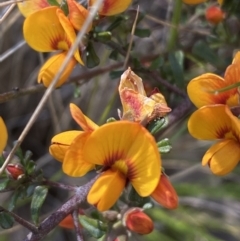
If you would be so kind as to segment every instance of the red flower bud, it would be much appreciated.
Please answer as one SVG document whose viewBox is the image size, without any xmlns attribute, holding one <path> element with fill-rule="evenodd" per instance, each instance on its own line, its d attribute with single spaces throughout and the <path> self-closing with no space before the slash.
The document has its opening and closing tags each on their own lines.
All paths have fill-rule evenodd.
<svg viewBox="0 0 240 241">
<path fill-rule="evenodd" d="M 152 198 L 157 202 L 166 208 L 170 209 L 174 209 L 177 208 L 178 204 L 178 197 L 176 192 L 168 178 L 164 173 L 162 173 L 158 184 L 156 188 L 152 194 L 151 195 Z"/>
<path fill-rule="evenodd" d="M 123 225 L 127 227 L 130 230 L 139 234 L 148 234 L 152 232 L 154 227 L 153 222 L 150 217 L 145 214 L 141 208 L 130 208 L 123 216 Z"/>
<path fill-rule="evenodd" d="M 24 169 L 22 165 L 20 164 L 8 164 L 5 170 L 6 174 L 11 178 L 15 180 L 16 180 L 23 176 L 24 172 Z"/>
<path fill-rule="evenodd" d="M 207 7 L 205 14 L 206 19 L 209 23 L 214 24 L 215 24 L 215 25 L 219 23 L 225 18 L 225 13 L 221 10 L 222 9 L 216 6 L 212 6 L 208 8 Z"/>
</svg>

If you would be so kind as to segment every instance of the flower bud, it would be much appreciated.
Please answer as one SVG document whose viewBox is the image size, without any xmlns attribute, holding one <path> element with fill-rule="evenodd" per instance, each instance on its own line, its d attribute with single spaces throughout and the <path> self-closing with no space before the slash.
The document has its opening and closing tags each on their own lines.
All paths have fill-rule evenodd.
<svg viewBox="0 0 240 241">
<path fill-rule="evenodd" d="M 8 164 L 5 170 L 5 171 L 9 178 L 16 180 L 20 179 L 24 174 L 24 169 L 22 165 L 20 164 Z"/>
<path fill-rule="evenodd" d="M 156 188 L 152 194 L 151 195 L 151 196 L 153 199 L 164 207 L 169 209 L 173 209 L 177 208 L 178 204 L 178 197 L 176 192 L 168 178 L 163 172 Z"/>
<path fill-rule="evenodd" d="M 128 210 L 128 211 L 124 213 L 123 218 L 123 225 L 125 226 L 131 231 L 135 232 L 139 234 L 148 234 L 152 232 L 154 227 L 153 222 L 150 217 L 143 212 L 143 209 L 139 208 L 132 208 Z"/>
<path fill-rule="evenodd" d="M 207 7 L 205 14 L 206 20 L 210 23 L 215 25 L 219 23 L 225 18 L 225 13 L 221 10 L 222 9 L 216 6 L 212 6 L 208 8 Z"/>
</svg>

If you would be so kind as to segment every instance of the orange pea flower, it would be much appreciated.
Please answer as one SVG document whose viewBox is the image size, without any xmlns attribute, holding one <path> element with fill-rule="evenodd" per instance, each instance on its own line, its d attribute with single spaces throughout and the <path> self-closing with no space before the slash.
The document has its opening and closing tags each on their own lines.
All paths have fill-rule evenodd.
<svg viewBox="0 0 240 241">
<path fill-rule="evenodd" d="M 190 99 L 197 108 L 199 108 L 205 105 L 218 104 L 226 104 L 231 107 L 231 106 L 235 106 L 239 104 L 239 92 L 237 87 L 222 92 L 218 92 L 219 89 L 225 88 L 231 85 L 238 83 L 240 84 L 240 52 L 237 52 L 234 59 L 232 63 L 226 70 L 224 77 L 219 76 L 215 74 L 209 73 L 203 74 L 191 80 L 188 85 L 187 88 L 188 95 Z"/>
<path fill-rule="evenodd" d="M 152 198 L 161 205 L 166 208 L 171 209 L 176 209 L 178 206 L 178 196 L 175 190 L 170 181 L 166 175 L 166 174 L 162 172 L 159 182 L 156 188 L 152 194 L 151 195 Z"/>
<path fill-rule="evenodd" d="M 76 34 L 72 25 L 69 20 L 64 14 L 62 10 L 57 7 L 53 6 L 51 7 L 45 8 L 33 13 L 26 18 L 24 22 L 23 31 L 24 37 L 27 43 L 35 50 L 41 52 L 50 52 L 60 50 L 62 51 L 49 59 L 42 67 L 39 73 L 38 78 L 38 82 L 43 82 L 44 86 L 48 87 L 56 73 L 60 67 L 66 56 L 67 52 L 76 39 Z M 74 54 L 63 74 L 61 76 L 56 86 L 57 87 L 61 86 L 68 78 L 77 62 L 83 65 L 78 49 Z"/>
<path fill-rule="evenodd" d="M 90 190 L 87 199 L 89 203 L 96 206 L 99 211 L 107 210 L 113 206 L 121 194 L 126 184 L 130 182 L 133 186 L 138 194 L 143 197 L 148 196 L 154 191 L 159 181 L 161 160 L 155 140 L 149 132 L 143 127 L 137 123 L 126 121 L 115 121 L 117 122 L 108 123 L 98 128 L 91 132 L 84 132 L 77 136 L 70 145 L 65 155 L 63 163 L 63 171 L 70 176 L 79 177 L 85 175 L 90 169 L 85 167 L 92 165 L 102 166 L 103 171 Z"/>
<path fill-rule="evenodd" d="M 154 225 L 152 219 L 146 214 L 145 214 L 143 209 L 139 208 L 131 208 L 125 212 L 123 216 L 123 225 L 125 226 L 130 230 L 139 234 L 143 234 L 142 235 L 151 233 L 153 231 Z"/>
<path fill-rule="evenodd" d="M 61 162 L 63 162 L 66 152 L 73 141 L 79 134 L 83 133 L 83 131 L 73 130 L 71 131 L 67 131 L 56 135 L 52 138 L 51 143 L 49 150 L 50 154 L 57 160 Z M 70 106 L 70 111 L 73 118 L 85 132 L 91 132 L 99 127 L 98 126 L 86 116 L 82 113 L 82 112 L 75 104 L 71 103 Z"/>
<path fill-rule="evenodd" d="M 129 69 L 125 71 L 121 77 L 119 88 L 119 93 L 123 108 L 123 112 L 122 119 L 136 122 L 140 122 L 144 120 L 150 121 L 159 117 L 166 115 L 166 114 L 172 110 L 167 106 L 164 96 L 159 93 L 155 93 L 148 97 L 146 95 L 142 81 L 142 79 L 138 76 L 129 68 Z"/>
<path fill-rule="evenodd" d="M 210 106 L 205 106 L 199 109 L 192 114 L 188 122 L 188 129 L 191 135 L 196 138 L 202 140 L 219 140 L 210 147 L 203 157 L 202 161 L 202 165 L 208 164 L 212 172 L 217 175 L 223 175 L 227 174 L 233 170 L 238 163 L 240 159 L 240 123 L 239 119 L 232 114 L 228 106 L 224 105 L 208 105 Z"/>
<path fill-rule="evenodd" d="M 6 126 L 2 118 L 0 116 L 0 131 L 1 135 L 0 142 L 0 155 L 2 155 L 2 153 L 7 143 L 8 135 Z"/>
<path fill-rule="evenodd" d="M 103 0 L 103 2 L 98 12 L 100 14 L 98 15 L 108 16 L 115 15 L 123 12 L 129 7 L 132 2 L 132 0 Z M 89 0 L 89 7 L 92 7 L 96 2 L 96 0 Z"/>
</svg>

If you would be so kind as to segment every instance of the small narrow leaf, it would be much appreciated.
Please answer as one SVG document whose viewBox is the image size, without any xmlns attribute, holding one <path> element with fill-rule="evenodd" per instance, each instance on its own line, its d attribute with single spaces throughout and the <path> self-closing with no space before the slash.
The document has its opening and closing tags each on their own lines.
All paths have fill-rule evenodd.
<svg viewBox="0 0 240 241">
<path fill-rule="evenodd" d="M 141 197 L 136 191 L 133 187 L 131 187 L 128 197 L 128 199 L 131 203 L 132 206 L 137 207 L 141 207 L 143 206 L 150 201 L 150 198 L 148 197 Z"/>
<path fill-rule="evenodd" d="M 89 41 L 86 51 L 87 49 L 86 56 L 86 64 L 88 68 L 93 68 L 97 66 L 98 64 L 99 66 L 100 60 L 95 51 L 93 44 L 90 42 Z"/>
<path fill-rule="evenodd" d="M 150 29 L 144 29 L 136 28 L 134 34 L 134 35 L 139 37 L 142 38 L 148 37 L 152 34 L 151 33 Z"/>
<path fill-rule="evenodd" d="M 38 225 L 39 219 L 39 212 L 42 206 L 44 201 L 46 198 L 48 192 L 48 188 L 45 186 L 37 186 L 34 191 L 32 200 L 31 205 L 31 214 L 33 222 L 37 225 Z"/>
<path fill-rule="evenodd" d="M 60 4 L 56 1 L 58 0 L 48 0 L 46 1 L 50 4 L 49 5 L 53 6 L 57 6 L 60 7 Z"/>
<path fill-rule="evenodd" d="M 88 217 L 84 215 L 79 215 L 79 221 L 82 226 L 88 231 L 90 235 L 97 239 L 100 238 L 106 233 L 107 229 L 107 225 L 105 224 L 101 221 L 94 219 Z"/>
<path fill-rule="evenodd" d="M 4 229 L 8 229 L 12 227 L 14 223 L 14 219 L 8 214 L 4 212 L 0 212 L 0 226 Z"/>
<path fill-rule="evenodd" d="M 150 132 L 150 133 L 154 135 L 155 134 L 161 130 L 161 129 L 165 128 L 168 124 L 168 119 L 166 115 L 165 117 L 159 118 L 150 122 L 147 127 L 147 128 Z"/>
<path fill-rule="evenodd" d="M 173 148 L 172 147 L 168 138 L 166 138 L 162 140 L 157 143 L 158 149 L 160 152 L 161 153 L 166 153 L 171 152 L 169 151 Z"/>
<path fill-rule="evenodd" d="M 1 181 L 3 182 L 0 183 L 0 191 L 4 190 L 7 186 L 10 181 L 9 179 L 5 179 Z"/>
</svg>

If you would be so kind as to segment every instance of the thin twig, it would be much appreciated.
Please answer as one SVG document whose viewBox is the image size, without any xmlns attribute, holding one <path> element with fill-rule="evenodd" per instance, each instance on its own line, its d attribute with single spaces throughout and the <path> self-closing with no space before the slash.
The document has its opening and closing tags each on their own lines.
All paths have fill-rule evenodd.
<svg viewBox="0 0 240 241">
<path fill-rule="evenodd" d="M 34 233 L 37 233 L 38 232 L 38 228 L 36 227 L 32 224 L 27 221 L 16 214 L 6 209 L 1 206 L 0 207 L 0 211 L 2 211 L 8 214 L 14 218 L 16 222 L 17 222 L 29 230 Z"/>
<path fill-rule="evenodd" d="M 136 27 L 139 14 L 139 4 L 138 6 L 134 22 L 132 28 L 131 32 L 130 39 L 127 52 L 126 57 L 124 63 L 123 69 L 125 70 L 127 67 L 128 63 L 131 50 L 133 42 L 134 35 Z"/>
<path fill-rule="evenodd" d="M 71 191 L 76 191 L 78 187 L 76 186 L 72 186 L 56 182 L 55 182 L 48 180 L 43 180 L 41 183 L 45 185 L 52 186 L 50 187 L 55 187 Z"/>
<path fill-rule="evenodd" d="M 3 22 L 10 13 L 14 7 L 15 7 L 16 3 L 13 3 L 7 10 L 0 19 L 0 24 Z"/>
<path fill-rule="evenodd" d="M 76 234 L 77 241 L 84 241 L 83 238 L 82 232 L 79 221 L 78 217 L 79 213 L 78 214 L 78 209 L 77 209 L 73 211 L 72 215 L 74 223 Z"/>
<path fill-rule="evenodd" d="M 35 233 L 29 233 L 24 241 L 38 241 L 42 239 L 52 230 L 69 214 L 73 212 L 81 203 L 85 202 L 86 198 L 87 195 L 91 187 L 98 177 L 97 175 L 94 179 L 93 179 L 88 183 L 78 188 L 76 194 L 71 198 L 57 210 L 48 217 L 43 221 L 41 223 L 38 228 L 38 232 L 34 234 Z"/>
</svg>

